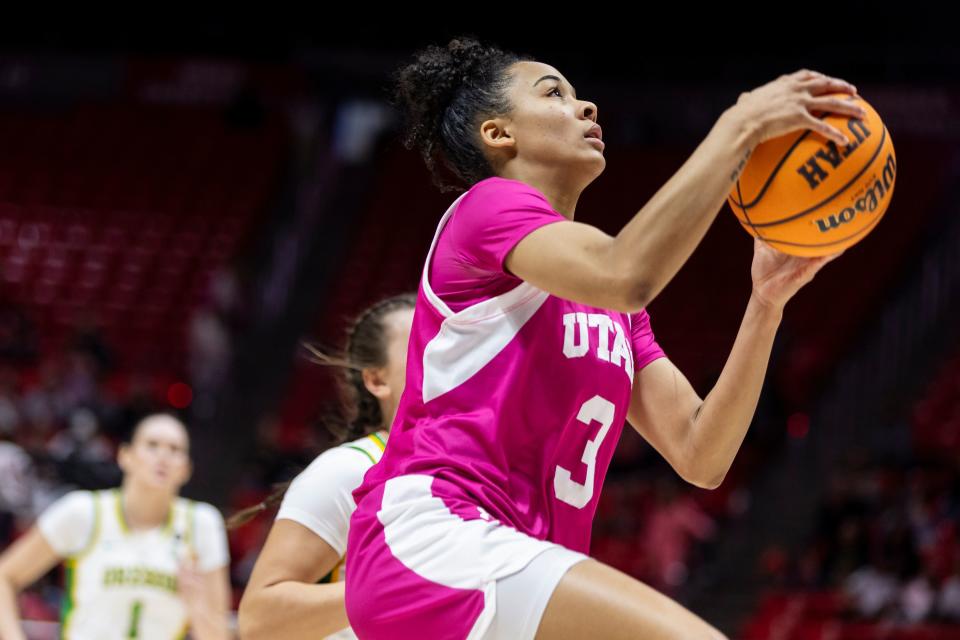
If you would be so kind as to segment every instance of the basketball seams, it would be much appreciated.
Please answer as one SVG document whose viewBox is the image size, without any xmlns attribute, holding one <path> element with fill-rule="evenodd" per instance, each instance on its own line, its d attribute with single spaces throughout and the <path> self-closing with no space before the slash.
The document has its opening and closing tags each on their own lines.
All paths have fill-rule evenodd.
<svg viewBox="0 0 960 640">
<path fill-rule="evenodd" d="M 778 162 L 774 169 L 768 177 L 757 196 L 748 204 L 743 203 L 742 193 L 740 191 L 740 179 L 737 180 L 737 185 L 739 200 L 738 206 L 746 213 L 746 210 L 756 205 L 762 198 L 778 174 L 781 168 L 790 157 L 798 145 L 812 133 L 810 129 L 801 134 L 797 139 L 784 154 Z"/>
<path fill-rule="evenodd" d="M 743 212 L 746 217 L 748 222 L 756 235 L 760 240 L 766 241 L 766 239 L 753 223 L 749 221 L 749 215 L 744 208 Z M 737 185 L 737 192 L 741 202 L 742 202 L 742 194 L 740 190 L 740 183 L 738 178 Z"/>
<path fill-rule="evenodd" d="M 777 220 L 759 223 L 754 223 L 750 221 L 745 208 L 743 212 L 747 218 L 746 222 L 737 216 L 741 223 L 749 226 L 756 231 L 759 227 L 766 227 L 775 226 L 801 218 L 821 208 L 842 194 L 871 167 L 886 144 L 888 133 L 887 129 L 884 125 L 880 141 L 870 158 L 849 181 L 829 196 L 812 207 L 798 213 Z M 742 196 L 739 192 L 739 181 L 737 182 L 738 194 L 742 203 Z M 790 157 L 788 152 L 785 158 Z M 756 204 L 755 200 L 752 204 Z"/>
</svg>

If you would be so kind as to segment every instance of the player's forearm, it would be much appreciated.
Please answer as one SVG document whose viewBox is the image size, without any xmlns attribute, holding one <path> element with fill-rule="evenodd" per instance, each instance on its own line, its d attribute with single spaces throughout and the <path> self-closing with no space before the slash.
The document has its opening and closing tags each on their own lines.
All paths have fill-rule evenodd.
<svg viewBox="0 0 960 640">
<path fill-rule="evenodd" d="M 320 584 L 309 584 L 291 581 L 286 581 L 265 587 L 258 588 L 254 593 L 246 593 L 240 607 L 239 616 L 241 636 L 244 640 L 275 639 L 291 640 L 324 637 L 349 626 L 344 603 L 344 583 Z"/>
<path fill-rule="evenodd" d="M 754 146 L 754 132 L 751 124 L 735 106 L 723 113 L 707 136 L 683 165 L 616 236 L 611 246 L 611 263 L 621 273 L 626 273 L 639 288 L 642 307 L 653 300 L 684 264 L 705 235 L 746 163 Z"/>
<path fill-rule="evenodd" d="M 688 442 L 691 459 L 689 467 L 702 482 L 701 486 L 713 488 L 720 484 L 728 471 L 742 443 L 753 418 L 768 365 L 774 339 L 782 317 L 783 307 L 771 307 L 752 294 L 741 325 L 725 365 L 714 387 L 705 398 L 692 424 Z"/>
<path fill-rule="evenodd" d="M 16 591 L 5 576 L 0 576 L 0 640 L 26 640 L 26 636 L 22 628 L 20 621 L 16 597 Z"/>
</svg>

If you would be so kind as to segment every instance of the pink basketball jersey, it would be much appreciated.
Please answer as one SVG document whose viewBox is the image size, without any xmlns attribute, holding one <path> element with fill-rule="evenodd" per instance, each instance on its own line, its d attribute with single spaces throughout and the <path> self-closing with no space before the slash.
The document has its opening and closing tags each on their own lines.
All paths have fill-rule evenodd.
<svg viewBox="0 0 960 640">
<path fill-rule="evenodd" d="M 537 189 L 517 180 L 494 177 L 478 182 L 454 201 L 440 221 L 428 255 L 418 294 L 408 352 L 406 384 L 383 459 L 369 471 L 354 495 L 360 515 L 380 508 L 378 504 L 364 504 L 364 497 L 389 479 L 403 474 L 427 474 L 442 481 L 434 484 L 434 492 L 462 511 L 463 519 L 495 518 L 533 537 L 555 542 L 582 553 L 589 553 L 591 526 L 605 475 L 625 420 L 635 372 L 664 353 L 655 340 L 646 310 L 630 314 L 601 309 L 553 296 L 508 273 L 502 264 L 505 256 L 525 235 L 542 226 L 565 220 Z"/>
</svg>

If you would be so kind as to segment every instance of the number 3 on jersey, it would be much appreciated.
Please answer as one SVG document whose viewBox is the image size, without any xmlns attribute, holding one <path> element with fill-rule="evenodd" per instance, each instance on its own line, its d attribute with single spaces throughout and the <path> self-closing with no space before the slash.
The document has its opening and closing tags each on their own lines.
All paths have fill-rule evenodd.
<svg viewBox="0 0 960 640">
<path fill-rule="evenodd" d="M 588 426 L 595 421 L 600 423 L 601 427 L 596 437 L 592 440 L 587 441 L 581 460 L 587 467 L 585 483 L 581 484 L 572 480 L 571 471 L 559 465 L 555 469 L 554 484 L 555 493 L 558 499 L 577 508 L 583 508 L 593 497 L 596 460 L 599 449 L 614 419 L 615 407 L 612 403 L 601 396 L 596 395 L 582 405 L 577 417 L 579 421 Z"/>
</svg>

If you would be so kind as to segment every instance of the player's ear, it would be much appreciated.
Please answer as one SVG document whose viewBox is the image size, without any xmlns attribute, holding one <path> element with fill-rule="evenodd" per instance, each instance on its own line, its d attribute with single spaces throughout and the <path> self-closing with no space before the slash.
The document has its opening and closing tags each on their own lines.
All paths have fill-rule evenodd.
<svg viewBox="0 0 960 640">
<path fill-rule="evenodd" d="M 510 119 L 506 117 L 496 117 L 484 121 L 480 126 L 480 137 L 483 144 L 490 149 L 503 150 L 511 149 L 515 146 L 516 142 L 512 134 L 512 125 Z"/>
<path fill-rule="evenodd" d="M 124 442 L 119 445 L 117 452 L 117 464 L 124 473 L 128 472 L 130 451 L 130 444 Z"/>
<path fill-rule="evenodd" d="M 362 377 L 365 388 L 375 397 L 381 400 L 389 398 L 391 393 L 389 385 L 387 381 L 385 368 L 381 367 L 367 367 L 362 370 Z"/>
</svg>

